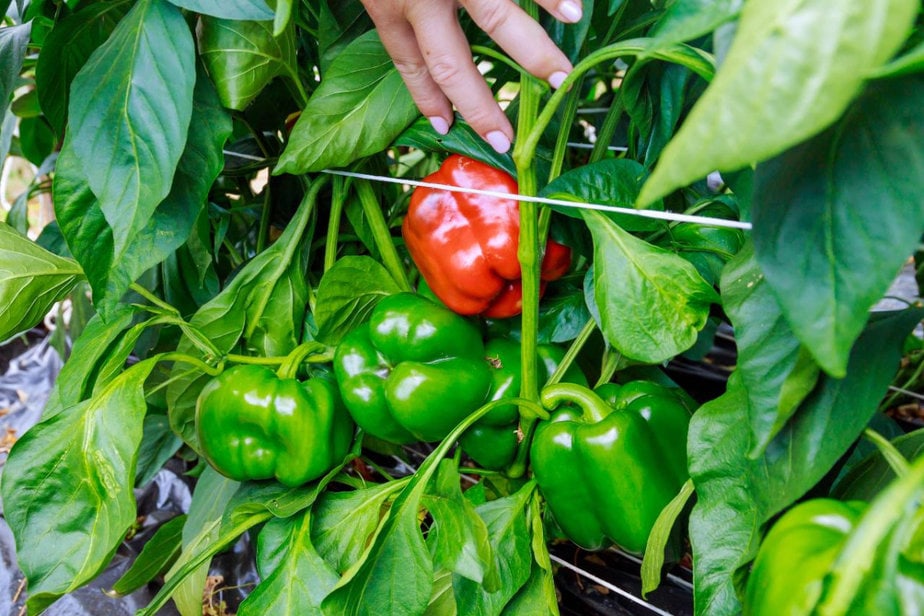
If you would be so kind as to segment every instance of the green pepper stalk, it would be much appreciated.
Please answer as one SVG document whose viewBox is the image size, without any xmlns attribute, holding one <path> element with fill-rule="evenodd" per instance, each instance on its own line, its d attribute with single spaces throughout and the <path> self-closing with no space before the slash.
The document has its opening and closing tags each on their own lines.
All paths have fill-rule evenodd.
<svg viewBox="0 0 924 616">
<path fill-rule="evenodd" d="M 653 383 L 632 382 L 622 386 L 609 384 L 600 389 L 604 397 L 583 386 L 565 383 L 544 387 L 541 397 L 542 406 L 554 411 L 549 420 L 538 423 L 530 449 L 534 477 L 556 522 L 566 536 L 583 549 L 597 550 L 613 542 L 629 552 L 643 553 L 651 530 L 661 511 L 676 495 L 688 477 L 686 469 L 686 439 L 690 415 L 685 399 L 672 389 Z"/>
</svg>

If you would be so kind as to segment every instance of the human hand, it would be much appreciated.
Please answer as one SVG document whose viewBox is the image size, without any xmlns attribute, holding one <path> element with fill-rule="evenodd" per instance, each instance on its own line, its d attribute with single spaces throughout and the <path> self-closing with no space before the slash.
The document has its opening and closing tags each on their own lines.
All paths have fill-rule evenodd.
<svg viewBox="0 0 924 616">
<path fill-rule="evenodd" d="M 479 135 L 500 153 L 508 152 L 513 136 L 513 129 L 472 60 L 470 48 L 459 22 L 456 0 L 361 0 L 377 29 L 380 37 L 420 111 L 427 116 L 437 133 L 446 134 L 453 119 L 453 105 Z M 539 24 L 511 0 L 459 0 L 461 5 L 476 23 L 516 61 L 530 73 L 557 88 L 572 69 L 572 65 Z M 572 23 L 581 20 L 582 8 L 580 0 L 535 0 L 561 22 Z"/>
</svg>

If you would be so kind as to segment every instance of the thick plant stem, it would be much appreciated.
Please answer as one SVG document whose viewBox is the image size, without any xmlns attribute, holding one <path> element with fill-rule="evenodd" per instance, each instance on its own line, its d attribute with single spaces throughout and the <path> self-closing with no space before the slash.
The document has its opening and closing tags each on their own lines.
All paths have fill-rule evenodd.
<svg viewBox="0 0 924 616">
<path fill-rule="evenodd" d="M 336 262 L 337 255 L 339 232 L 345 197 L 345 179 L 339 176 L 335 176 L 332 181 L 332 192 L 331 205 L 326 240 L 324 258 L 324 270 L 325 274 Z"/>
<path fill-rule="evenodd" d="M 393 278 L 404 291 L 411 291 L 412 289 L 403 265 L 395 247 L 380 205 L 368 181 L 361 180 L 356 182 L 358 194 L 366 218 L 370 225 L 376 245 L 380 253 L 384 265 Z"/>
</svg>

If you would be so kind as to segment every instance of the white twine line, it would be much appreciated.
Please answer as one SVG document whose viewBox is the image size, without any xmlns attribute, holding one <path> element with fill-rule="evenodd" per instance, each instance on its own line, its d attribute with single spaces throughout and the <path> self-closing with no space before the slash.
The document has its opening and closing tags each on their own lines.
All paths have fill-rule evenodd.
<svg viewBox="0 0 924 616">
<path fill-rule="evenodd" d="M 322 172 L 334 175 L 420 187 L 431 188 L 453 192 L 459 192 L 540 204 L 605 211 L 656 219 L 681 222 L 689 222 L 718 227 L 737 228 L 747 230 L 751 229 L 751 223 L 710 217 L 705 217 L 653 210 L 638 210 L 631 208 L 583 202 L 574 202 L 558 199 L 520 195 L 496 191 L 466 188 L 436 183 L 336 170 L 325 170 Z"/>
<path fill-rule="evenodd" d="M 608 589 L 633 602 L 646 608 L 652 612 L 664 616 L 673 616 L 670 612 L 665 611 L 655 606 L 625 590 L 582 569 L 552 554 L 549 555 L 551 560 Z"/>
<path fill-rule="evenodd" d="M 672 583 L 692 592 L 694 585 L 681 577 L 671 573 L 667 573 L 665 576 L 667 580 L 671 581 Z M 615 548 L 610 548 L 610 550 L 624 558 L 640 565 L 643 563 L 642 559 L 636 556 Z"/>
<path fill-rule="evenodd" d="M 554 205 L 571 208 L 596 210 L 654 219 L 678 222 L 690 222 L 707 226 L 733 228 L 749 230 L 753 227 L 750 222 L 724 219 L 653 210 L 639 210 L 632 208 L 584 202 L 574 202 L 565 200 L 534 196 L 527 196 L 496 191 L 460 187 L 438 183 L 338 170 L 328 170 L 321 171 L 328 174 L 388 183 L 465 193 L 546 205 Z M 265 163 L 265 158 L 223 150 L 223 154 Z"/>
</svg>

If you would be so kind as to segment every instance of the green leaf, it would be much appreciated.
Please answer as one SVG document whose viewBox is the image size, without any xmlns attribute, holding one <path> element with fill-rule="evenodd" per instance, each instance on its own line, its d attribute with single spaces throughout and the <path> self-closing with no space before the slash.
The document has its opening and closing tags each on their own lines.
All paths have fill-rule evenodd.
<svg viewBox="0 0 924 616">
<path fill-rule="evenodd" d="M 494 558 L 493 564 L 501 587 L 491 593 L 482 585 L 458 574 L 454 576 L 453 584 L 456 600 L 460 614 L 498 615 L 529 579 L 533 563 L 532 543 L 529 528 L 529 506 L 535 487 L 535 482 L 529 482 L 512 495 L 487 502 L 474 508 L 486 525 Z"/>
<path fill-rule="evenodd" d="M 873 3 L 850 0 L 787 0 L 783 2 L 745 2 L 734 40 L 716 76 L 667 147 L 638 199 L 644 205 L 715 171 L 733 171 L 769 158 L 814 135 L 834 122 L 858 93 L 868 73 L 889 59 L 902 45 L 920 8 L 918 0 L 891 0 Z"/>
<path fill-rule="evenodd" d="M 685 508 L 694 491 L 692 480 L 687 480 L 679 492 L 660 513 L 650 534 L 647 542 L 641 569 L 642 585 L 642 597 L 658 588 L 661 580 L 662 570 L 665 559 L 665 551 L 672 536 L 675 524 Z"/>
<path fill-rule="evenodd" d="M 82 175 L 97 198 L 105 219 L 112 229 L 115 255 L 121 256 L 134 237 L 144 229 L 157 206 L 169 193 L 178 163 L 183 152 L 192 113 L 195 78 L 195 52 L 191 33 L 179 9 L 163 0 L 141 0 L 133 7 L 104 44 L 95 50 L 72 82 L 67 139 L 83 171 Z"/>
<path fill-rule="evenodd" d="M 327 492 L 320 496 L 314 510 L 312 532 L 312 540 L 318 551 L 338 572 L 345 572 L 353 563 L 358 562 L 376 532 L 385 513 L 385 504 L 400 489 L 404 487 L 406 481 L 398 480 L 358 490 L 346 492 Z"/>
<path fill-rule="evenodd" d="M 452 572 L 444 570 L 438 570 L 434 575 L 434 583 L 432 596 L 425 612 L 422 616 L 457 616 L 458 612 L 453 593 L 452 582 Z"/>
<path fill-rule="evenodd" d="M 0 341 L 4 341 L 16 334 L 27 330 L 40 322 L 56 302 L 66 297 L 83 278 L 83 272 L 74 261 L 56 256 L 20 234 L 5 223 L 0 223 L 0 307 Z"/>
<path fill-rule="evenodd" d="M 641 186 L 647 176 L 647 170 L 639 162 L 629 159 L 604 159 L 566 172 L 551 182 L 540 191 L 540 196 L 571 201 L 635 209 L 635 203 Z M 639 216 L 602 211 L 601 213 L 627 231 L 652 231 L 666 228 L 666 222 Z M 551 207 L 557 212 L 577 218 L 582 217 L 580 208 L 555 205 Z M 659 202 L 647 209 L 663 211 L 663 203 Z"/>
<path fill-rule="evenodd" d="M 274 78 L 283 75 L 297 77 L 295 30 L 289 27 L 280 37 L 273 37 L 273 21 L 234 21 L 205 16 L 200 20 L 199 43 L 200 54 L 217 89 L 222 104 L 230 109 L 241 110 L 247 107 Z"/>
<path fill-rule="evenodd" d="M 98 575 L 106 566 L 136 518 L 136 504 L 132 489 L 137 451 L 142 435 L 142 422 L 146 409 L 143 384 L 154 365 L 154 360 L 147 360 L 128 369 L 96 395 L 39 422 L 16 442 L 4 467 L 1 486 L 4 513 L 18 545 L 17 560 L 28 581 L 30 594 L 27 602 L 30 612 L 45 608 L 62 595 L 78 588 Z"/>
<path fill-rule="evenodd" d="M 516 594 L 504 607 L 502 616 L 515 616 L 526 614 L 558 616 L 558 600 L 553 571 L 545 536 L 540 494 L 537 489 L 532 496 L 527 514 L 528 531 L 531 536 L 531 542 L 533 561 L 529 578 Z"/>
<path fill-rule="evenodd" d="M 295 256 L 302 253 L 300 247 L 313 210 L 320 184 L 316 183 L 306 196 L 281 236 L 269 247 L 246 264 L 218 295 L 200 308 L 190 320 L 190 325 L 209 340 L 215 351 L 221 354 L 229 353 L 237 346 L 242 336 L 247 340 L 258 328 L 277 285 L 281 280 L 284 287 L 291 267 L 301 268 L 301 264 Z M 195 403 L 200 391 L 210 376 L 184 365 L 176 365 L 171 374 L 171 381 L 166 394 L 171 427 L 193 448 L 198 447 L 194 426 Z M 183 337 L 176 350 L 185 353 L 194 353 L 197 345 L 187 337 Z"/>
<path fill-rule="evenodd" d="M 339 259 L 323 276 L 318 286 L 314 317 L 319 330 L 316 339 L 327 344 L 335 345 L 352 329 L 367 319 L 369 314 L 381 298 L 402 291 L 382 264 L 367 256 L 347 256 Z"/>
<path fill-rule="evenodd" d="M 836 498 L 843 500 L 857 500 L 872 501 L 895 477 L 895 473 L 880 451 L 876 450 L 871 453 L 853 467 L 837 482 L 832 490 L 832 495 Z M 894 447 L 909 460 L 913 460 L 924 454 L 924 428 L 921 428 L 892 440 Z"/>
<path fill-rule="evenodd" d="M 273 20 L 274 13 L 264 0 L 210 0 L 169 0 L 173 5 L 201 14 L 231 20 Z"/>
<path fill-rule="evenodd" d="M 883 297 L 909 254 L 913 253 L 924 227 L 924 151 L 919 147 L 924 137 L 924 125 L 919 102 L 924 96 L 924 75 L 872 83 L 836 126 L 757 169 L 753 211 L 756 256 L 791 328 L 825 371 L 834 376 L 843 376 L 850 348 L 866 322 L 869 309 Z"/>
<path fill-rule="evenodd" d="M 755 259 L 752 245 L 749 241 L 724 269 L 721 282 L 723 306 L 733 325 L 738 353 L 737 368 L 747 393 L 749 414 L 748 423 L 754 448 L 751 455 L 760 456 L 771 440 L 782 428 L 817 381 L 819 370 L 813 361 L 805 376 L 798 368 L 805 353 L 786 321 L 780 307 Z M 786 385 L 796 374 L 807 387 L 794 389 Z M 788 399 L 783 398 L 784 391 L 790 394 Z"/>
<path fill-rule="evenodd" d="M 700 276 L 693 265 L 675 254 L 647 243 L 623 230 L 601 213 L 591 210 L 581 210 L 592 234 L 594 243 L 594 297 L 599 310 L 600 326 L 609 343 L 627 357 L 646 363 L 661 363 L 692 347 L 708 318 L 711 302 L 717 300 L 715 292 Z"/>
<path fill-rule="evenodd" d="M 22 156 L 34 165 L 39 166 L 51 155 L 56 146 L 56 139 L 52 128 L 43 116 L 27 118 L 21 118 L 19 126 L 19 144 Z"/>
<path fill-rule="evenodd" d="M 287 615 L 302 615 L 321 614 L 320 603 L 337 582 L 338 576 L 331 566 L 320 556 L 312 544 L 310 536 L 311 519 L 310 510 L 305 510 L 299 515 L 288 518 L 275 518 L 266 523 L 259 533 L 257 543 L 257 567 L 262 579 L 240 606 L 238 616 Z"/>
<path fill-rule="evenodd" d="M 136 486 L 141 487 L 148 485 L 169 460 L 175 455 L 182 445 L 182 440 L 170 429 L 168 418 L 163 414 L 149 414 L 144 419 L 142 444 L 139 450 L 136 474 Z"/>
<path fill-rule="evenodd" d="M 13 94 L 17 86 L 27 47 L 30 40 L 32 22 L 0 28 L 0 80 L 0 117 L 6 113 Z"/>
<path fill-rule="evenodd" d="M 459 116 L 455 118 L 446 135 L 441 135 L 435 131 L 427 118 L 420 117 L 398 136 L 395 141 L 396 145 L 407 146 L 430 152 L 458 153 L 503 170 L 516 178 L 516 167 L 512 159 L 511 155 L 498 153 L 463 120 Z"/>
<path fill-rule="evenodd" d="M 486 525 L 476 512 L 475 507 L 463 496 L 457 462 L 450 459 L 441 461 L 436 476 L 422 502 L 434 520 L 428 532 L 427 541 L 435 565 L 476 582 L 484 584 L 487 590 L 495 590 L 498 582 L 492 574 L 493 556 Z"/>
<path fill-rule="evenodd" d="M 344 166 L 362 157 L 383 150 L 417 117 L 417 110 L 398 72 L 380 41 L 376 31 L 372 30 L 351 42 L 334 60 L 294 126 L 288 143 L 273 174 L 291 173 L 296 174 Z"/>
<path fill-rule="evenodd" d="M 163 260 L 185 242 L 206 202 L 212 184 L 223 166 L 222 148 L 231 132 L 231 121 L 219 102 L 211 84 L 205 75 L 200 75 L 195 86 L 192 117 L 188 138 L 170 191 L 143 226 L 128 239 L 121 252 L 116 250 L 114 231 L 107 221 L 101 204 L 85 182 L 76 148 L 67 140 L 58 158 L 54 186 L 56 216 L 71 251 L 83 266 L 94 292 L 96 306 L 107 316 L 131 284 L 143 273 Z"/>
<path fill-rule="evenodd" d="M 181 514 L 162 524 L 146 543 L 128 570 L 121 576 L 107 593 L 111 595 L 127 595 L 151 582 L 163 570 L 174 562 L 181 552 L 181 548 L 183 529 L 187 518 L 186 514 Z"/>
<path fill-rule="evenodd" d="M 677 0 L 670 5 L 654 27 L 650 34 L 666 46 L 694 39 L 714 31 L 717 27 L 738 17 L 745 0 Z"/>
<path fill-rule="evenodd" d="M 60 20 L 46 37 L 36 63 L 35 74 L 36 88 L 40 105 L 46 117 L 59 137 L 64 138 L 71 84 L 75 76 L 98 47 L 104 43 L 131 6 L 129 0 L 110 2 L 94 2 Z"/>
<path fill-rule="evenodd" d="M 818 385 L 760 457 L 753 459 L 749 455 L 753 448 L 749 430 L 741 430 L 748 417 L 748 396 L 737 370 L 730 378 L 726 394 L 704 405 L 692 417 L 688 439 L 689 469 L 697 494 L 697 502 L 691 513 L 689 527 L 694 562 L 695 606 L 698 614 L 738 614 L 741 608 L 735 588 L 736 574 L 754 557 L 763 525 L 783 509 L 802 496 L 828 473 L 864 429 L 896 372 L 904 339 L 924 314 L 923 310 L 906 310 L 901 312 L 881 314 L 874 319 L 856 344 L 844 380 L 822 375 Z"/>
</svg>

